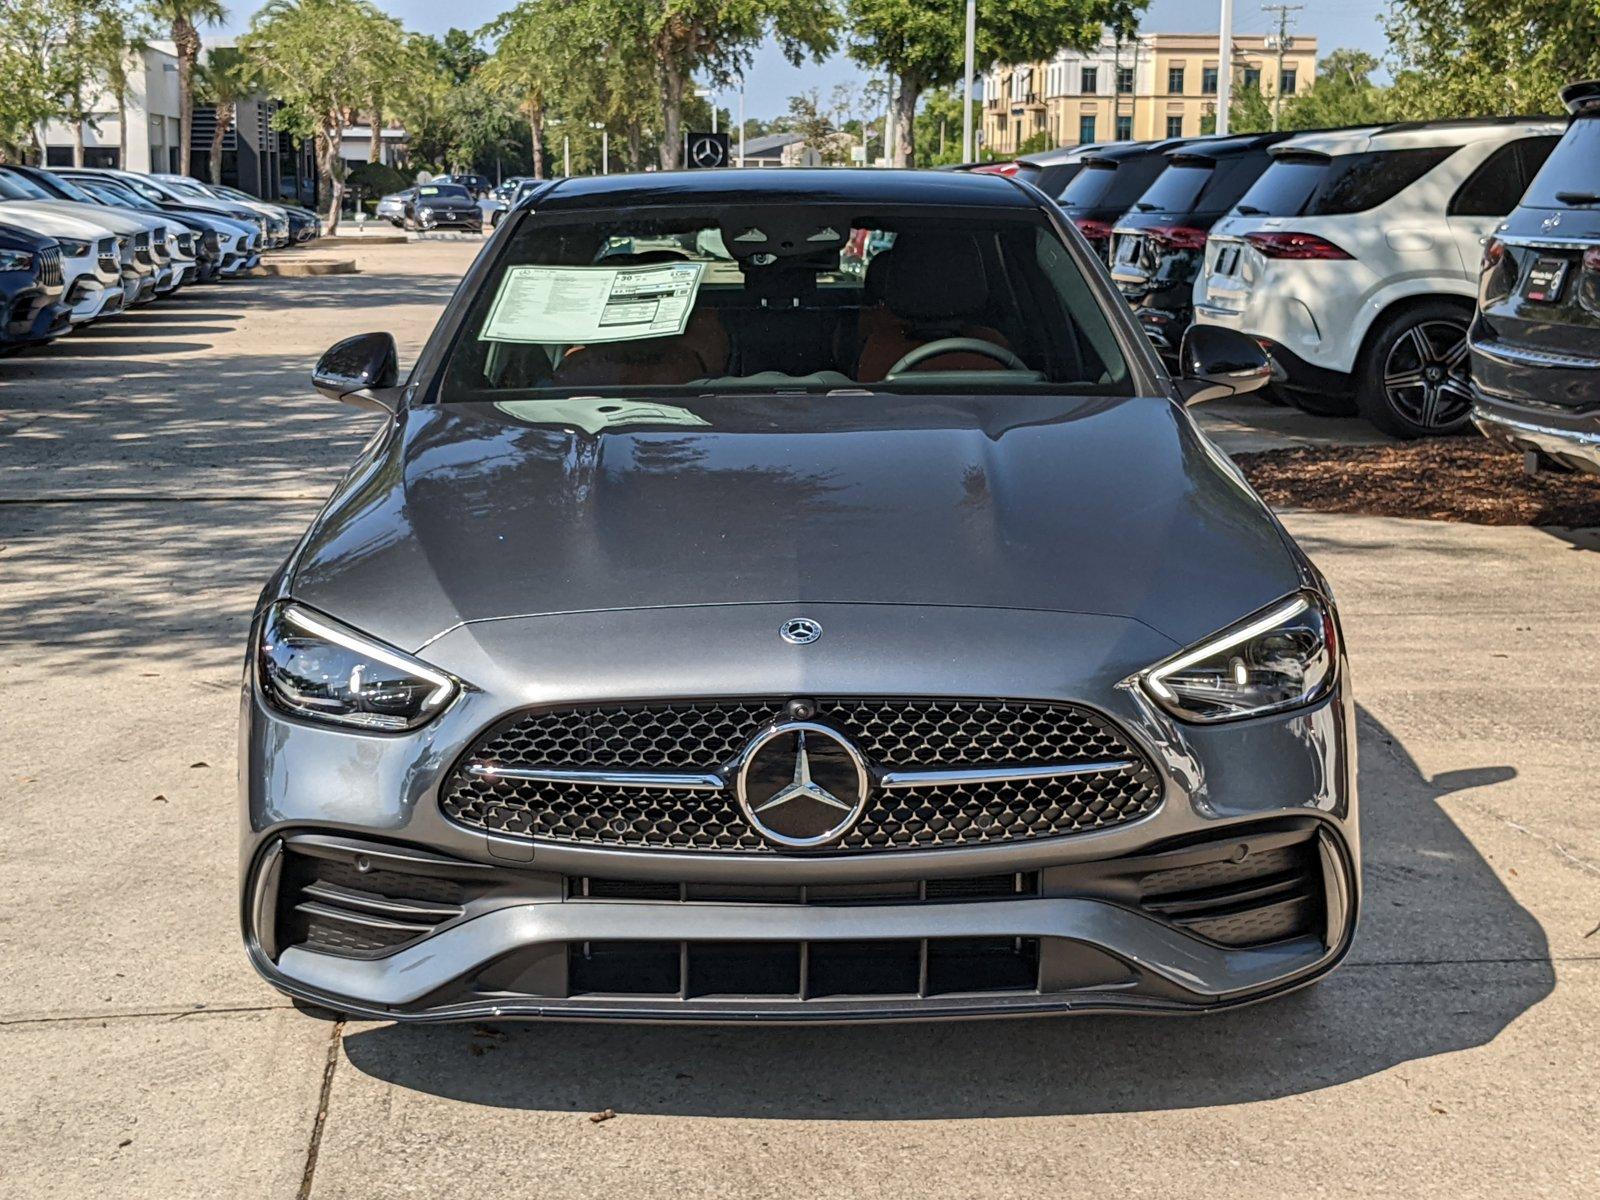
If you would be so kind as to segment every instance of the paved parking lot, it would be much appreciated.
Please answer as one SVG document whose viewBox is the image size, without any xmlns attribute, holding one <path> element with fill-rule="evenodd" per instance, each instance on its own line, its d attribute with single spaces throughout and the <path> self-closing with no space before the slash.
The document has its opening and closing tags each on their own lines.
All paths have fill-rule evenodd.
<svg viewBox="0 0 1600 1200">
<path fill-rule="evenodd" d="M 371 427 L 371 418 L 312 394 L 305 377 L 319 350 L 354 331 L 389 328 L 413 356 L 474 249 L 458 241 L 354 248 L 359 276 L 253 280 L 192 293 L 0 366 L 0 1056 L 0 1195 L 21 1197 L 780 1196 L 1580 1196 L 1600 1194 L 1600 811 L 1592 781 L 1600 767 L 1600 535 L 1329 516 L 1288 518 L 1341 597 L 1360 703 L 1367 904 L 1353 959 L 1323 984 L 1278 1002 L 1208 1019 L 1104 1018 L 833 1029 L 696 1029 L 567 1025 L 414 1028 L 324 1022 L 300 1013 L 254 977 L 237 942 L 234 744 L 242 640 L 254 595 Z M 1339 435 L 1239 403 L 1210 417 L 1229 445 L 1256 449 L 1261 438 Z"/>
</svg>

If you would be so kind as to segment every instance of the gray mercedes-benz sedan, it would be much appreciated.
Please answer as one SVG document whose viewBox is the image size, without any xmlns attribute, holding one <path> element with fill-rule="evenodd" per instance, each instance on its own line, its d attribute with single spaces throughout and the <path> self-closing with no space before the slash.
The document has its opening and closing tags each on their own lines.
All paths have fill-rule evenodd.
<svg viewBox="0 0 1600 1200">
<path fill-rule="evenodd" d="M 388 335 L 362 334 L 329 350 L 313 376 L 319 390 L 381 415 L 373 438 L 261 597 L 248 646 L 242 717 L 242 921 L 250 960 L 291 996 L 343 1013 L 398 1019 L 525 1017 L 792 1021 L 1013 1015 L 1070 1011 L 1208 1011 L 1303 986 L 1335 966 L 1350 945 L 1360 896 L 1353 702 L 1328 585 L 1231 465 L 1195 428 L 1185 404 L 1260 386 L 1271 370 L 1258 346 L 1230 330 L 1196 328 L 1183 346 L 1184 380 L 1170 380 L 1085 241 L 1039 191 L 992 174 L 781 170 L 617 176 L 543 184 L 500 223 L 404 380 Z"/>
</svg>

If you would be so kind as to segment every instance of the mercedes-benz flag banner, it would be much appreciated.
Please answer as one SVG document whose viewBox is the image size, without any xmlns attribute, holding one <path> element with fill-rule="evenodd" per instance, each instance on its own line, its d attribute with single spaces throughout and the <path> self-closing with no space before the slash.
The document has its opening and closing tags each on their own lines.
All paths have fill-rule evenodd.
<svg viewBox="0 0 1600 1200">
<path fill-rule="evenodd" d="M 729 166 L 731 162 L 729 133 L 723 132 L 703 132 L 690 131 L 685 136 L 684 165 L 689 168 L 708 168 Z"/>
</svg>

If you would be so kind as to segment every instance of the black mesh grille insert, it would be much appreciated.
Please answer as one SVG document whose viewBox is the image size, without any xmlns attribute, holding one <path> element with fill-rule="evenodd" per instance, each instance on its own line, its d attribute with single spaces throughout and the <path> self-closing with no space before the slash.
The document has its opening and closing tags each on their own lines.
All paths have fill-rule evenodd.
<svg viewBox="0 0 1600 1200">
<path fill-rule="evenodd" d="M 1239 860 L 1227 859 L 1151 872 L 1140 881 L 1144 907 L 1187 930 L 1220 944 L 1235 947 L 1258 947 L 1291 938 L 1322 933 L 1325 914 L 1322 872 L 1315 838 L 1309 836 L 1298 842 L 1252 853 Z"/>
<path fill-rule="evenodd" d="M 817 700 L 817 718 L 848 736 L 876 768 L 918 769 L 1082 763 L 1131 759 L 1131 766 L 1074 776 L 875 792 L 861 819 L 832 852 L 918 849 L 998 843 L 1066 835 L 1140 818 L 1158 807 L 1161 792 L 1154 768 L 1105 719 L 1079 706 L 1028 701 L 854 698 Z M 464 770 L 469 763 L 507 767 L 711 773 L 724 770 L 755 734 L 782 716 L 785 701 L 776 699 L 572 708 L 518 715 L 491 729 L 461 761 L 441 792 L 443 811 L 459 823 L 501 834 L 554 842 L 631 848 L 762 853 L 775 852 L 745 821 L 731 790 L 698 793 L 642 787 L 626 789 L 472 776 Z"/>
</svg>

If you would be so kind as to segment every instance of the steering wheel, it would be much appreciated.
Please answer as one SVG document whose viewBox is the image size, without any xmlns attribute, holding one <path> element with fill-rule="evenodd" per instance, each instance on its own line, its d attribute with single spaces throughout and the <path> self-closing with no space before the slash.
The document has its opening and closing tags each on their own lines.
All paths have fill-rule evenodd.
<svg viewBox="0 0 1600 1200">
<path fill-rule="evenodd" d="M 1025 371 L 1029 369 L 1024 361 L 1008 349 L 982 339 L 970 337 L 948 337 L 934 340 L 911 350 L 894 363 L 886 373 L 886 378 L 892 377 L 930 359 L 947 353 L 962 352 L 975 353 L 999 362 L 1009 369 Z"/>
</svg>

